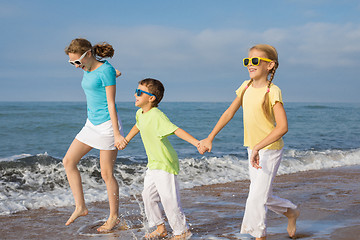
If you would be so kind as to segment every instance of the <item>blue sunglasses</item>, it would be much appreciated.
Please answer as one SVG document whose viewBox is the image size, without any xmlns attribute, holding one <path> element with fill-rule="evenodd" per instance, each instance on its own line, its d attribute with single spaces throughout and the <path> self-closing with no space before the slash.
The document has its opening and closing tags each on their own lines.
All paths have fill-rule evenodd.
<svg viewBox="0 0 360 240">
<path fill-rule="evenodd" d="M 143 92 L 144 93 L 147 94 L 151 96 L 154 96 L 156 99 L 156 96 L 155 95 L 148 92 L 144 91 L 140 89 L 136 89 L 135 92 L 137 95 L 137 96 L 141 96 Z"/>
</svg>

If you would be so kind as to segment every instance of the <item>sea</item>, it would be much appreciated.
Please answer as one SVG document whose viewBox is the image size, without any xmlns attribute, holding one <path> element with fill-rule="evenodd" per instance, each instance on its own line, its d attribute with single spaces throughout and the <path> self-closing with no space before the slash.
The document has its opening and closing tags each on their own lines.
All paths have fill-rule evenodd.
<svg viewBox="0 0 360 240">
<path fill-rule="evenodd" d="M 75 136 L 86 122 L 86 102 L 0 102 L 0 215 L 10 215 L 18 212 L 39 209 L 52 209 L 60 207 L 73 206 L 74 202 L 62 163 L 62 159 Z M 286 103 L 284 107 L 288 116 L 289 130 L 284 137 L 285 146 L 284 157 L 277 175 L 289 174 L 298 172 L 354 165 L 360 165 L 360 103 Z M 216 184 L 248 179 L 247 158 L 246 149 L 243 145 L 243 133 L 242 110 L 241 108 L 232 120 L 215 138 L 212 152 L 200 155 L 195 147 L 173 135 L 168 138 L 179 155 L 180 167 L 179 181 L 182 188 L 192 188 L 196 186 Z M 224 102 L 162 102 L 159 107 L 172 122 L 198 139 L 206 138 L 221 115 L 231 103 Z M 120 190 L 120 197 L 129 197 L 141 194 L 147 159 L 140 136 L 136 136 L 123 151 L 119 151 L 114 171 Z M 92 150 L 79 162 L 86 202 L 96 202 L 107 201 L 106 187 L 101 177 L 98 150 Z M 119 116 L 122 121 L 126 135 L 135 123 L 135 113 L 137 109 L 132 102 L 117 102 Z"/>
</svg>

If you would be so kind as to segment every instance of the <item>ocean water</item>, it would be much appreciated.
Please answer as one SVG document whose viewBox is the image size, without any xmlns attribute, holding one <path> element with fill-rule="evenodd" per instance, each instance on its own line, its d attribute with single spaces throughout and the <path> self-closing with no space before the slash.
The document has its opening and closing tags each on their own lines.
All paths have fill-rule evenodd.
<svg viewBox="0 0 360 240">
<path fill-rule="evenodd" d="M 0 215 L 6 215 L 17 212 L 41 208 L 53 208 L 74 205 L 73 199 L 61 161 L 73 139 L 85 123 L 86 117 L 86 103 L 82 102 L 0 102 Z M 338 103 L 286 103 L 285 107 L 289 123 L 289 132 L 284 136 L 285 146 L 284 159 L 277 174 L 284 174 L 350 165 L 360 165 L 360 104 Z M 174 136 L 168 137 L 179 155 L 181 171 L 179 175 L 181 186 L 183 188 L 240 180 L 248 178 L 246 149 L 242 146 L 243 140 L 242 109 L 240 109 L 232 121 L 222 130 L 213 143 L 213 152 L 200 155 L 192 145 Z M 168 116 L 170 120 L 199 139 L 206 137 L 230 103 L 175 103 L 165 102 L 160 104 L 160 109 Z M 114 173 L 120 185 L 120 196 L 125 197 L 141 193 L 147 158 L 140 137 L 136 136 L 124 151 L 119 151 Z M 83 158 L 79 165 L 82 176 L 86 202 L 107 201 L 106 187 L 101 178 L 99 162 L 99 151 L 93 150 Z M 135 113 L 137 109 L 132 102 L 118 103 L 118 110 L 126 135 L 135 122 Z"/>
</svg>

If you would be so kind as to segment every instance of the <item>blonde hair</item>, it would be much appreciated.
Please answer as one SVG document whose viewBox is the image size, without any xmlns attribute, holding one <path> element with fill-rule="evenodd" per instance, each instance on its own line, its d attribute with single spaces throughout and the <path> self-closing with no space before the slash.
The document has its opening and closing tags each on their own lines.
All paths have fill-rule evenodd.
<svg viewBox="0 0 360 240">
<path fill-rule="evenodd" d="M 266 118 L 271 122 L 275 120 L 272 118 L 269 100 L 269 94 L 271 85 L 274 78 L 275 73 L 279 65 L 278 58 L 278 54 L 276 50 L 273 46 L 266 44 L 258 44 L 249 49 L 249 52 L 255 49 L 264 52 L 267 58 L 271 60 L 275 63 L 273 68 L 269 71 L 270 78 L 268 80 L 267 92 L 265 93 L 264 100 L 262 106 L 262 108 Z M 244 94 L 248 87 L 252 84 L 253 80 L 252 78 L 248 83 L 244 90 L 242 92 L 240 96 L 240 100 L 242 104 L 243 98 Z"/>
<path fill-rule="evenodd" d="M 69 45 L 65 48 L 65 52 L 68 56 L 69 53 L 77 53 L 81 55 L 85 53 L 86 51 L 91 50 L 93 55 L 98 59 L 100 59 L 108 57 L 113 57 L 114 53 L 114 51 L 113 46 L 105 42 L 99 43 L 93 46 L 91 44 L 88 40 L 81 38 L 76 38 L 78 39 L 73 39 Z"/>
</svg>

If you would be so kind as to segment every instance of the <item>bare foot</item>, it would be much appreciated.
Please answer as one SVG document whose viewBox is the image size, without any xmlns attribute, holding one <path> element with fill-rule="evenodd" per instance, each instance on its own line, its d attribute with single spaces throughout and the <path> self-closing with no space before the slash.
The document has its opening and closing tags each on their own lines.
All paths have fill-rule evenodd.
<svg viewBox="0 0 360 240">
<path fill-rule="evenodd" d="M 117 218 L 119 217 L 109 217 L 107 221 L 101 226 L 97 229 L 97 231 L 102 233 L 110 231 L 117 225 L 120 223 L 120 219 Z"/>
<path fill-rule="evenodd" d="M 295 237 L 296 229 L 296 223 L 298 216 L 299 218 L 300 212 L 298 209 L 288 209 L 288 211 L 284 214 L 287 218 L 288 216 L 288 225 L 287 230 L 290 238 L 291 238 Z"/>
<path fill-rule="evenodd" d="M 265 237 L 257 238 L 255 239 L 258 240 L 266 240 L 266 235 Z"/>
<path fill-rule="evenodd" d="M 180 235 L 175 235 L 170 238 L 170 240 L 186 240 L 191 239 L 189 238 L 193 235 L 192 234 L 188 229 L 187 231 L 183 233 Z"/>
<path fill-rule="evenodd" d="M 86 216 L 88 214 L 88 210 L 87 208 L 81 209 L 76 208 L 72 215 L 71 216 L 68 220 L 65 225 L 67 226 L 74 222 L 78 217 L 82 216 Z"/>
<path fill-rule="evenodd" d="M 166 224 L 161 224 L 159 225 L 158 225 L 156 230 L 151 233 L 145 235 L 144 238 L 144 239 L 148 240 L 157 239 L 161 239 L 166 237 L 167 235 L 167 231 L 165 225 Z"/>
</svg>

